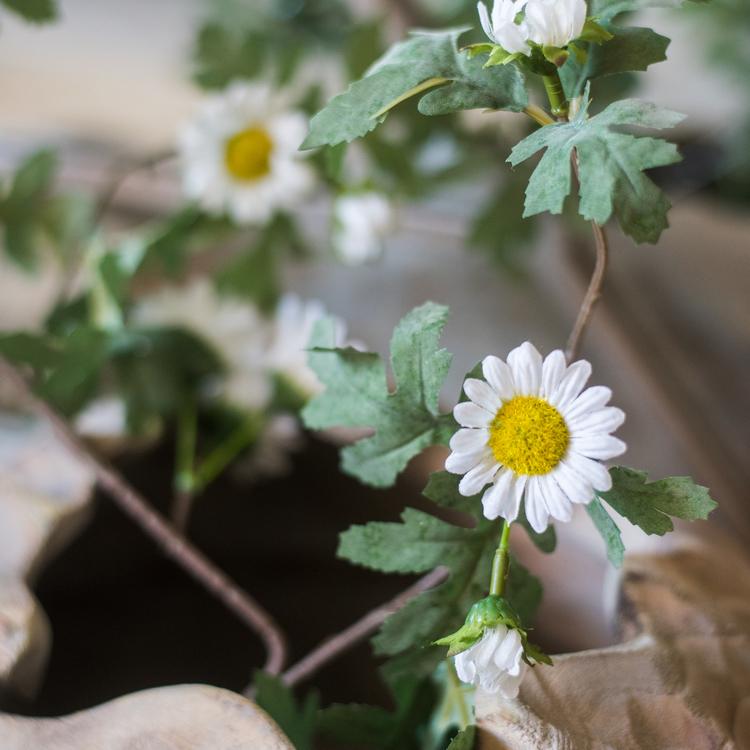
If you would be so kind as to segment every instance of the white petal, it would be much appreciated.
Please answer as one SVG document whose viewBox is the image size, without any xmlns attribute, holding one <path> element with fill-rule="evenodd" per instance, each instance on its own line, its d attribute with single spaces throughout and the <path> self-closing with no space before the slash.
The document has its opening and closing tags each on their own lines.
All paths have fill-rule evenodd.
<svg viewBox="0 0 750 750">
<path fill-rule="evenodd" d="M 469 401 L 457 404 L 453 411 L 454 417 L 459 424 L 464 427 L 484 428 L 490 424 L 495 415 L 477 405 Z"/>
<path fill-rule="evenodd" d="M 602 386 L 594 386 L 583 391 L 568 407 L 565 411 L 564 416 L 569 420 L 575 419 L 593 411 L 595 411 L 605 407 L 612 397 L 612 393 L 609 388 Z"/>
<path fill-rule="evenodd" d="M 541 382 L 542 357 L 533 345 L 529 342 L 524 342 L 523 344 L 511 351 L 508 357 L 508 364 L 512 373 L 516 393 L 522 395 L 538 395 L 540 390 Z"/>
<path fill-rule="evenodd" d="M 476 667 L 471 652 L 474 649 L 469 649 L 455 656 L 454 663 L 457 675 L 462 682 L 470 684 L 474 683 L 476 676 Z"/>
<path fill-rule="evenodd" d="M 508 365 L 496 356 L 488 356 L 483 360 L 482 367 L 484 377 L 502 400 L 510 400 L 515 394 L 512 374 Z"/>
<path fill-rule="evenodd" d="M 524 504 L 527 519 L 532 527 L 537 533 L 541 533 L 546 530 L 548 524 L 549 514 L 541 491 L 540 482 L 540 477 L 536 476 L 531 476 L 528 480 L 526 488 Z"/>
<path fill-rule="evenodd" d="M 570 365 L 567 370 L 554 394 L 550 398 L 550 403 L 562 412 L 577 398 L 583 389 L 591 374 L 592 369 L 590 363 L 585 360 L 580 360 Z"/>
<path fill-rule="evenodd" d="M 566 495 L 555 480 L 554 474 L 548 474 L 540 477 L 540 488 L 548 511 L 551 517 L 560 522 L 566 523 L 571 520 L 573 512 L 573 507 Z"/>
<path fill-rule="evenodd" d="M 464 475 L 459 484 L 459 491 L 463 496 L 468 497 L 475 495 L 483 489 L 485 485 L 492 481 L 499 467 L 493 456 L 484 460 Z"/>
<path fill-rule="evenodd" d="M 477 8 L 482 28 L 487 36 L 494 41 L 493 28 L 490 19 L 488 10 L 484 2 L 478 2 Z"/>
<path fill-rule="evenodd" d="M 487 430 L 479 428 L 465 428 L 457 431 L 450 440 L 450 447 L 452 451 L 459 453 L 467 453 L 479 451 L 486 447 L 489 435 Z"/>
<path fill-rule="evenodd" d="M 495 479 L 494 485 L 486 491 L 482 499 L 484 516 L 490 520 L 502 517 L 509 523 L 515 520 L 518 516 L 521 496 L 526 482 L 525 477 L 517 477 L 511 470 L 501 469 Z"/>
<path fill-rule="evenodd" d="M 470 400 L 493 414 L 497 412 L 501 405 L 501 399 L 492 387 L 487 383 L 479 379 L 469 378 L 464 383 L 464 391 Z"/>
<path fill-rule="evenodd" d="M 615 407 L 606 407 L 597 411 L 589 413 L 581 417 L 568 420 L 568 425 L 572 438 L 587 436 L 593 434 L 611 433 L 621 426 L 625 419 L 625 415 L 623 411 Z"/>
<path fill-rule="evenodd" d="M 593 497 L 594 491 L 590 483 L 573 470 L 563 461 L 557 465 L 551 474 L 570 502 L 586 504 L 590 502 Z"/>
<path fill-rule="evenodd" d="M 599 460 L 607 460 L 622 455 L 627 449 L 626 444 L 621 440 L 607 434 L 591 434 L 580 437 L 575 437 L 571 439 L 570 446 L 571 450 L 589 458 Z"/>
<path fill-rule="evenodd" d="M 446 470 L 455 474 L 464 474 L 487 459 L 491 454 L 488 450 L 482 449 L 477 451 L 464 453 L 454 452 L 450 454 L 446 460 L 445 465 Z"/>
<path fill-rule="evenodd" d="M 511 674 L 516 673 L 517 675 L 519 661 L 522 648 L 521 641 L 518 631 L 514 628 L 507 631 L 494 655 L 494 663 L 500 669 Z"/>
<path fill-rule="evenodd" d="M 548 355 L 544 360 L 542 370 L 542 382 L 540 395 L 548 399 L 554 394 L 566 371 L 567 367 L 564 353 L 560 350 L 555 350 Z"/>
<path fill-rule="evenodd" d="M 612 480 L 608 470 L 603 464 L 585 457 L 573 451 L 569 451 L 564 461 L 567 465 L 591 484 L 594 489 L 601 492 L 608 491 L 612 485 Z"/>
</svg>

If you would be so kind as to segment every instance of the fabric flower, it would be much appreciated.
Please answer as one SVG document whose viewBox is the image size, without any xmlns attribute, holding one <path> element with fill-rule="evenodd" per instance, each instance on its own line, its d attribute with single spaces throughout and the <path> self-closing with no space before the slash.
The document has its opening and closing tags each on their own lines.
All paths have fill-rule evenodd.
<svg viewBox="0 0 750 750">
<path fill-rule="evenodd" d="M 384 239 L 393 226 L 394 216 L 392 206 L 384 195 L 374 192 L 357 194 L 345 194 L 337 199 L 334 206 L 333 246 L 340 258 L 347 263 L 357 265 L 376 259 L 383 253 Z"/>
<path fill-rule="evenodd" d="M 510 352 L 507 362 L 490 355 L 482 363 L 483 380 L 468 378 L 463 389 L 469 400 L 454 407 L 454 417 L 463 428 L 455 433 L 449 443 L 452 451 L 445 464 L 447 471 L 464 475 L 459 484 L 459 492 L 465 496 L 473 496 L 491 483 L 482 498 L 484 514 L 490 520 L 501 516 L 510 523 L 518 517 L 520 502 L 524 498 L 526 515 L 535 532 L 545 531 L 550 517 L 565 522 L 571 520 L 574 503 L 588 504 L 596 493 L 611 489 L 611 479 L 607 468 L 600 462 L 622 454 L 626 448 L 624 443 L 611 435 L 624 421 L 625 415 L 621 410 L 607 405 L 612 395 L 609 388 L 596 386 L 584 389 L 592 371 L 588 361 L 580 360 L 568 366 L 561 350 L 553 351 L 544 360 L 533 345 L 527 342 Z"/>
<path fill-rule="evenodd" d="M 455 671 L 462 682 L 478 686 L 489 693 L 501 693 L 504 698 L 510 699 L 516 697 L 527 668 L 522 660 L 523 654 L 522 640 L 518 630 L 500 624 L 485 630 L 482 638 L 469 648 L 454 656 Z"/>
<path fill-rule="evenodd" d="M 538 45 L 563 48 L 580 36 L 583 30 L 587 14 L 587 6 L 585 0 L 528 0 L 525 15 L 525 22 L 529 39 Z"/>
<path fill-rule="evenodd" d="M 479 2 L 477 6 L 482 27 L 486 35 L 495 43 L 509 53 L 520 53 L 526 55 L 530 55 L 530 48 L 527 41 L 529 36 L 525 21 L 516 22 L 518 14 L 522 12 L 528 0 L 495 0 L 491 16 L 484 2 Z"/>
<path fill-rule="evenodd" d="M 255 306 L 242 301 L 218 295 L 209 280 L 202 279 L 184 287 L 167 287 L 138 303 L 133 312 L 133 320 L 140 325 L 181 327 L 196 335 L 216 352 L 225 365 L 226 374 L 219 388 L 220 395 L 235 405 L 252 411 L 262 409 L 267 405 L 272 393 L 272 384 L 267 370 L 268 324 Z"/>
<path fill-rule="evenodd" d="M 227 213 L 239 224 L 254 224 L 266 222 L 276 210 L 293 208 L 313 185 L 313 172 L 297 149 L 307 133 L 307 119 L 304 113 L 286 110 L 266 85 L 236 83 L 229 86 L 223 93 L 208 99 L 191 122 L 183 130 L 179 142 L 183 171 L 184 191 L 188 197 L 198 201 L 204 210 L 217 216 Z"/>
</svg>

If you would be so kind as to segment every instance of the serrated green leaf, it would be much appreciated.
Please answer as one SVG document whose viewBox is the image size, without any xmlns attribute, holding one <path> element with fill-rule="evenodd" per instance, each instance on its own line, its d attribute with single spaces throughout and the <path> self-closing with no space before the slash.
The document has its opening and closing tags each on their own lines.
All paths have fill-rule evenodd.
<svg viewBox="0 0 750 750">
<path fill-rule="evenodd" d="M 305 424 L 312 429 L 323 429 L 335 426 L 372 427 L 376 434 L 342 450 L 342 469 L 365 483 L 380 487 L 390 486 L 412 458 L 429 446 L 446 443 L 456 426 L 450 414 L 440 414 L 438 402 L 440 390 L 450 365 L 451 355 L 437 345 L 448 314 L 448 308 L 427 302 L 406 315 L 395 329 L 391 342 L 391 363 L 397 389 L 389 394 L 384 365 L 378 356 L 349 349 L 332 349 L 334 338 L 333 324 L 329 321 L 318 323 L 311 340 L 310 365 L 327 389 L 307 405 L 302 414 Z"/>
<path fill-rule="evenodd" d="M 433 711 L 437 698 L 435 689 L 429 680 L 408 677 L 393 684 L 395 711 L 388 711 L 379 707 L 354 704 L 344 705 L 338 704 L 319 711 L 318 726 L 320 733 L 336 744 L 346 748 L 355 747 L 372 748 L 378 750 L 421 750 L 423 746 L 420 737 L 422 727 Z"/>
<path fill-rule="evenodd" d="M 605 543 L 608 558 L 613 565 L 618 568 L 622 566 L 625 549 L 621 536 L 620 530 L 598 498 L 594 497 L 586 507 L 587 512 Z"/>
<path fill-rule="evenodd" d="M 352 84 L 346 92 L 336 97 L 312 119 L 309 134 L 301 148 L 308 149 L 351 141 L 365 135 L 377 127 L 391 108 L 405 99 L 437 86 L 419 100 L 419 111 L 426 115 L 438 115 L 465 109 L 481 108 L 520 111 L 528 104 L 522 73 L 514 66 L 485 69 L 480 59 L 471 59 L 457 48 L 457 41 L 464 29 L 442 32 L 415 32 L 409 39 L 394 46 L 372 67 L 364 78 Z"/>
<path fill-rule="evenodd" d="M 476 742 L 476 726 L 472 725 L 461 731 L 453 738 L 447 750 L 473 750 Z"/>
<path fill-rule="evenodd" d="M 565 200 L 572 188 L 571 159 L 574 149 L 577 154 L 580 177 L 580 192 L 579 213 L 585 218 L 603 225 L 615 214 L 624 231 L 638 242 L 655 243 L 668 224 L 667 213 L 671 205 L 661 190 L 644 174 L 645 170 L 674 163 L 681 159 L 675 146 L 663 140 L 650 137 L 637 137 L 612 129 L 627 126 L 660 129 L 674 126 L 683 119 L 681 115 L 638 100 L 623 100 L 610 105 L 604 112 L 587 120 L 584 109 L 572 122 L 552 124 L 541 128 L 519 143 L 512 151 L 508 161 L 515 167 L 542 149 L 546 151 L 530 179 L 526 194 L 525 217 L 548 211 L 560 215 Z"/>
<path fill-rule="evenodd" d="M 645 472 L 623 467 L 616 467 L 609 470 L 613 481 L 612 489 L 603 493 L 598 493 L 599 497 L 632 523 L 638 526 L 647 534 L 662 535 L 673 530 L 674 526 L 670 516 L 686 520 L 704 520 L 717 507 L 717 503 L 711 498 L 707 488 L 695 484 L 690 477 L 672 477 L 650 482 Z"/>
<path fill-rule="evenodd" d="M 35 23 L 42 23 L 54 21 L 58 18 L 58 10 L 56 0 L 0 0 L 5 7 L 21 16 L 26 20 Z"/>
<path fill-rule="evenodd" d="M 644 71 L 651 65 L 666 60 L 666 52 L 671 40 L 648 28 L 632 27 L 621 27 L 605 24 L 604 28 L 614 35 L 612 39 L 602 44 L 584 43 L 580 45 L 585 53 L 585 60 L 581 61 L 572 55 L 559 72 L 567 98 L 571 99 L 580 95 L 584 90 L 587 81 L 602 77 L 625 72 Z"/>
<path fill-rule="evenodd" d="M 292 691 L 279 678 L 260 671 L 255 673 L 254 680 L 256 691 L 254 699 L 256 704 L 273 718 L 286 735 L 296 750 L 313 750 L 319 704 L 319 699 L 316 693 L 309 693 L 302 703 L 298 703 Z"/>
</svg>

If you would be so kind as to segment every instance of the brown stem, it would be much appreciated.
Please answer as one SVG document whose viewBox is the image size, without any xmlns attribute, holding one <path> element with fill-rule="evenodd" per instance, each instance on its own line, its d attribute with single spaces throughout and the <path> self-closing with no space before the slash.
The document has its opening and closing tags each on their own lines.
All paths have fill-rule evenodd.
<svg viewBox="0 0 750 750">
<path fill-rule="evenodd" d="M 271 674 L 279 674 L 283 668 L 286 656 L 286 646 L 283 634 L 269 613 L 248 594 L 241 589 L 158 513 L 149 504 L 116 470 L 94 455 L 57 412 L 45 401 L 35 395 L 23 375 L 11 364 L 0 358 L 0 375 L 17 387 L 25 402 L 37 415 L 49 421 L 60 439 L 77 457 L 92 470 L 100 487 L 105 490 L 124 512 L 132 518 L 157 544 L 163 552 L 221 602 L 262 639 L 268 654 L 263 670 Z"/>
<path fill-rule="evenodd" d="M 448 573 L 445 568 L 438 568 L 420 579 L 391 600 L 371 611 L 341 632 L 325 640 L 299 661 L 287 669 L 281 676 L 286 685 L 292 686 L 311 676 L 323 666 L 354 646 L 372 633 L 392 614 L 402 608 L 416 596 L 434 587 L 446 579 Z"/>
<path fill-rule="evenodd" d="M 608 264 L 609 251 L 606 233 L 604 228 L 595 222 L 591 222 L 596 246 L 596 264 L 585 296 L 581 306 L 574 326 L 567 343 L 566 352 L 568 362 L 573 361 L 577 356 L 583 336 L 592 316 L 596 304 L 601 296 L 602 288 Z"/>
</svg>

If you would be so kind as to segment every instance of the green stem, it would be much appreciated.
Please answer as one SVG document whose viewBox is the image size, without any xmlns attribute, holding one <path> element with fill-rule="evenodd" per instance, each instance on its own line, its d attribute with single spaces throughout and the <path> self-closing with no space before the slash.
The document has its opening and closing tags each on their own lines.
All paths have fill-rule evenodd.
<svg viewBox="0 0 750 750">
<path fill-rule="evenodd" d="M 455 703 L 457 707 L 462 731 L 472 724 L 469 708 L 466 703 L 463 689 L 456 672 L 453 660 L 449 658 L 446 661 L 446 665 L 448 678 L 447 683 L 447 687 L 451 702 Z"/>
<path fill-rule="evenodd" d="M 493 559 L 490 589 L 490 595 L 497 596 L 502 596 L 505 588 L 505 584 L 509 569 L 509 542 L 511 523 L 504 522 L 500 540 Z"/>
<path fill-rule="evenodd" d="M 201 491 L 212 482 L 257 438 L 262 426 L 262 421 L 256 417 L 249 417 L 208 455 L 195 471 L 193 481 L 193 488 L 195 492 Z"/>
<path fill-rule="evenodd" d="M 568 102 L 564 93 L 562 82 L 557 71 L 553 73 L 542 76 L 548 99 L 550 103 L 553 115 L 560 118 L 567 118 L 569 110 Z"/>
<path fill-rule="evenodd" d="M 193 487 L 193 473 L 197 434 L 197 414 L 195 403 L 192 399 L 187 399 L 181 409 L 178 417 L 176 447 L 176 461 L 174 483 L 175 489 L 179 492 L 191 492 Z"/>
</svg>

